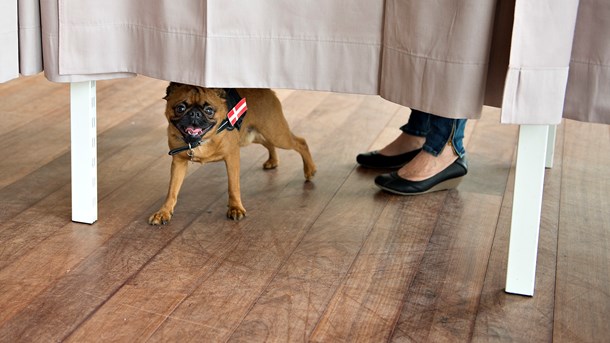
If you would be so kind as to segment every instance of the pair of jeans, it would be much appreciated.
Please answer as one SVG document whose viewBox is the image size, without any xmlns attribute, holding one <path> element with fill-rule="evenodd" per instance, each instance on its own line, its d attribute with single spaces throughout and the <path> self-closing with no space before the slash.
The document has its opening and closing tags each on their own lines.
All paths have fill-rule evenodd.
<svg viewBox="0 0 610 343">
<path fill-rule="evenodd" d="M 425 138 L 425 142 L 423 146 L 423 150 L 437 157 L 449 141 L 450 141 L 456 154 L 463 158 L 466 152 L 463 145 L 464 131 L 466 125 L 467 119 L 451 119 L 424 112 L 418 110 L 412 109 L 408 122 L 400 128 L 404 133 Z"/>
</svg>

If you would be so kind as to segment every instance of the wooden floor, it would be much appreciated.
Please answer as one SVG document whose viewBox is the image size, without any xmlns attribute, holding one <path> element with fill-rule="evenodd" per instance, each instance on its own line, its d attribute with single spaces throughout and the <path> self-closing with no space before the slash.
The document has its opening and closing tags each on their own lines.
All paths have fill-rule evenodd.
<svg viewBox="0 0 610 343">
<path fill-rule="evenodd" d="M 265 149 L 255 145 L 241 150 L 242 199 L 248 211 L 247 218 L 237 223 L 226 219 L 226 174 L 223 164 L 191 165 L 172 223 L 162 228 L 148 226 L 146 218 L 160 206 L 168 188 L 170 159 L 167 153 L 163 97 L 165 82 L 142 77 L 98 82 L 98 155 L 99 221 L 92 226 L 70 222 L 70 172 L 69 87 L 37 76 L 23 78 L 0 85 L 0 342 L 131 342 L 138 341 L 185 342 L 302 342 L 451 342 L 474 341 L 523 342 L 607 342 L 610 335 L 610 126 L 567 121 L 559 126 L 554 168 L 546 172 L 535 297 L 504 294 L 504 287 L 518 126 L 499 124 L 499 110 L 486 108 L 482 119 L 467 124 L 467 146 L 471 172 L 458 189 L 414 197 L 397 197 L 378 191 L 372 180 L 378 173 L 356 167 L 355 154 L 383 146 L 397 135 L 399 126 L 408 119 L 409 110 L 376 97 L 301 91 L 277 90 L 294 133 L 306 137 L 319 170 L 313 183 L 304 183 L 300 157 L 293 151 L 280 151 L 280 168 L 264 172 Z"/>
</svg>

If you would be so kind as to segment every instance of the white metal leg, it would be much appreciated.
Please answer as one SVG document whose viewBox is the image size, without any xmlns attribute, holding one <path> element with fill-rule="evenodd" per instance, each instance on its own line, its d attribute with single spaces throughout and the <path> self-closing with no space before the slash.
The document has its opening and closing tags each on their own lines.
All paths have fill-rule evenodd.
<svg viewBox="0 0 610 343">
<path fill-rule="evenodd" d="M 70 99 L 71 107 L 71 165 L 72 199 L 72 221 L 93 224 L 97 219 L 97 153 L 96 130 L 96 81 L 91 81 L 71 83 Z"/>
<path fill-rule="evenodd" d="M 548 168 L 553 168 L 554 153 L 556 137 L 556 132 L 557 126 L 555 125 L 549 125 L 548 136 L 547 146 L 546 159 L 545 167 Z"/>
<path fill-rule="evenodd" d="M 534 292 L 535 274 L 543 190 L 544 174 L 546 161 L 549 125 L 521 125 L 520 128 L 517 155 L 512 215 L 507 271 L 506 292 L 532 296 Z"/>
</svg>

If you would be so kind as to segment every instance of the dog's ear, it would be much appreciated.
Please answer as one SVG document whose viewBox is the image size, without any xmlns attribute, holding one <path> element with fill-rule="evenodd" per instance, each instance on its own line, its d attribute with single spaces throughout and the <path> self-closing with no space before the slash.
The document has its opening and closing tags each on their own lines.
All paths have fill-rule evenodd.
<svg viewBox="0 0 610 343">
<path fill-rule="evenodd" d="M 166 94 L 164 98 L 163 99 L 167 100 L 171 93 L 183 84 L 175 82 L 170 82 L 170 83 L 166 89 Z"/>
<path fill-rule="evenodd" d="M 222 88 L 216 88 L 212 89 L 216 95 L 218 95 L 220 98 L 225 99 L 227 98 L 227 94 L 225 90 Z"/>
</svg>

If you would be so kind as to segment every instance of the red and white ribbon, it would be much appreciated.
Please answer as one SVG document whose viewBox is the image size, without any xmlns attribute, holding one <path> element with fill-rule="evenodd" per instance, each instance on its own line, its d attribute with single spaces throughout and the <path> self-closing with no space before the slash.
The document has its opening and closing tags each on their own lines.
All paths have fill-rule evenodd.
<svg viewBox="0 0 610 343">
<path fill-rule="evenodd" d="M 227 118 L 232 126 L 236 125 L 235 124 L 239 119 L 247 110 L 247 106 L 246 99 L 242 98 L 240 102 L 232 109 L 228 112 L 227 117 Z"/>
</svg>

